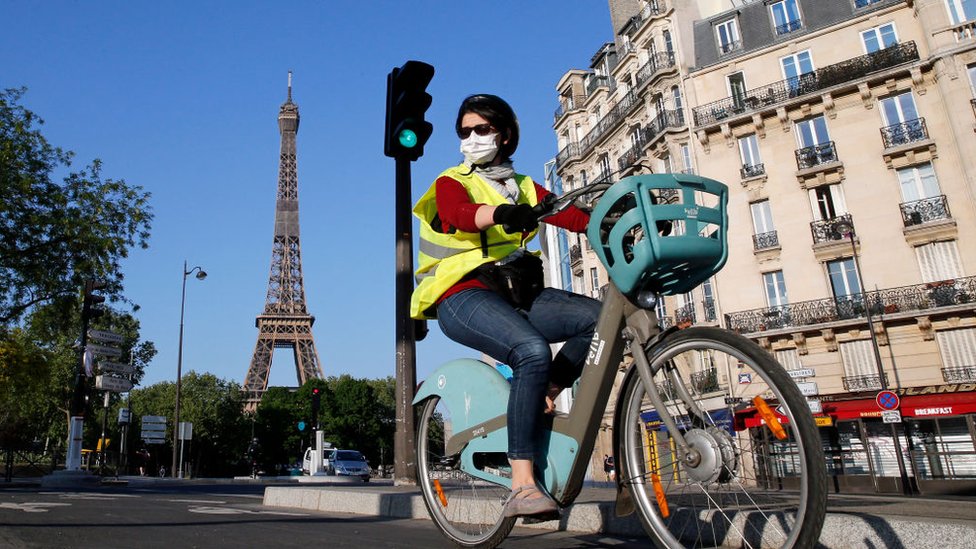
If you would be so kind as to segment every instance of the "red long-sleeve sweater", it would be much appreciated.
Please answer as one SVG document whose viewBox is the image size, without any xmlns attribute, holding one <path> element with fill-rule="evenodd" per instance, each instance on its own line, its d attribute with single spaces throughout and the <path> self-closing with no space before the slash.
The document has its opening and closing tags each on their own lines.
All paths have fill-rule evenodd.
<svg viewBox="0 0 976 549">
<path fill-rule="evenodd" d="M 435 181 L 435 191 L 438 214 L 445 231 L 455 228 L 467 232 L 480 232 L 475 222 L 475 212 L 485 204 L 474 203 L 461 183 L 448 176 L 442 176 Z M 589 214 L 573 206 L 544 219 L 545 223 L 576 232 L 584 231 L 589 220 Z M 438 303 L 447 297 L 469 288 L 487 288 L 482 282 L 471 276 L 466 276 L 448 290 L 439 298 Z M 551 193 L 542 186 L 535 184 L 538 201 Z"/>
</svg>

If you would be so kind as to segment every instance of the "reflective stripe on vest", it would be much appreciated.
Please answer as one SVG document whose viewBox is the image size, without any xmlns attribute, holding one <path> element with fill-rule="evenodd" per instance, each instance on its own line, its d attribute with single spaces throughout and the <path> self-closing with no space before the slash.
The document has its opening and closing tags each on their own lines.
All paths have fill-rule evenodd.
<svg viewBox="0 0 976 549">
<path fill-rule="evenodd" d="M 488 257 L 484 257 L 480 232 L 456 231 L 450 234 L 439 232 L 430 225 L 437 217 L 435 183 L 424 193 L 412 210 L 420 222 L 418 265 L 416 273 L 417 286 L 413 293 L 411 303 L 411 318 L 434 318 L 433 307 L 442 294 L 479 265 L 503 258 L 535 236 L 537 231 L 531 231 L 523 241 L 522 233 L 506 234 L 501 226 L 492 226 L 485 230 L 488 244 Z M 496 190 L 479 176 L 469 172 L 470 168 L 464 164 L 446 170 L 437 177 L 447 176 L 461 183 L 467 191 L 472 202 L 495 206 L 508 203 Z M 537 196 L 533 180 L 527 176 L 516 174 L 515 178 L 520 190 L 519 203 L 537 205 Z"/>
</svg>

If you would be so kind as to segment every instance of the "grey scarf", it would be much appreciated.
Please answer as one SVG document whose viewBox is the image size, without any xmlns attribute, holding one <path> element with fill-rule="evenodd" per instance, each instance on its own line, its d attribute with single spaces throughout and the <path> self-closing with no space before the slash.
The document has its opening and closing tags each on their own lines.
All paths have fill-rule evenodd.
<svg viewBox="0 0 976 549">
<path fill-rule="evenodd" d="M 498 165 L 490 166 L 473 166 L 474 173 L 478 175 L 510 203 L 516 204 L 520 195 L 520 190 L 514 178 L 515 173 L 512 161 L 507 161 Z"/>
</svg>

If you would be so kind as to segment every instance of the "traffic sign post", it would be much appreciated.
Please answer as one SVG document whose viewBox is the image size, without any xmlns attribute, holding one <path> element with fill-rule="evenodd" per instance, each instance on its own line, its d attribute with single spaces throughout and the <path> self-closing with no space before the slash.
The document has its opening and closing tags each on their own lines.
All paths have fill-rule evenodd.
<svg viewBox="0 0 976 549">
<path fill-rule="evenodd" d="M 141 439 L 147 444 L 161 444 L 165 442 L 167 427 L 167 418 L 164 416 L 143 416 L 141 422 Z"/>
<path fill-rule="evenodd" d="M 121 335 L 111 332 L 96 330 L 93 329 L 88 331 L 88 335 L 91 340 L 107 343 L 113 343 L 120 344 L 124 341 Z"/>
<path fill-rule="evenodd" d="M 95 388 L 109 392 L 124 392 L 129 391 L 132 387 L 132 382 L 124 378 L 106 375 L 96 376 Z"/>
</svg>

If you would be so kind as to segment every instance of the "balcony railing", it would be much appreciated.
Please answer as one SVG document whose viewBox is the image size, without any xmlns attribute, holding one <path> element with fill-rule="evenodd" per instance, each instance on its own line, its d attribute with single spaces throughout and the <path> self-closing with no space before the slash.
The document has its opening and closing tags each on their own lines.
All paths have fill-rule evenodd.
<svg viewBox="0 0 976 549">
<path fill-rule="evenodd" d="M 945 195 L 940 195 L 935 197 L 931 197 L 919 200 L 907 202 L 900 204 L 900 208 L 902 215 L 904 226 L 908 227 L 943 219 L 948 219 L 951 217 L 947 200 Z"/>
<path fill-rule="evenodd" d="M 581 265 L 582 260 L 581 247 L 577 244 L 570 247 L 569 257 L 571 266 L 574 270 Z"/>
<path fill-rule="evenodd" d="M 702 301 L 704 314 L 704 322 L 713 322 L 717 320 L 717 317 L 715 303 L 713 299 L 706 299 Z"/>
<path fill-rule="evenodd" d="M 622 171 L 638 163 L 639 159 L 643 156 L 643 144 L 642 139 L 638 139 L 628 150 L 619 157 L 617 162 L 618 166 L 618 171 Z"/>
<path fill-rule="evenodd" d="M 720 53 L 724 55 L 732 52 L 736 50 L 741 49 L 743 43 L 739 40 L 734 41 L 719 45 L 719 49 Z"/>
<path fill-rule="evenodd" d="M 721 390 L 718 381 L 717 368 L 708 368 L 701 371 L 692 373 L 690 377 L 691 384 L 695 391 L 699 395 L 713 392 Z"/>
<path fill-rule="evenodd" d="M 689 323 L 693 324 L 697 321 L 694 303 L 689 303 L 681 307 L 680 307 L 675 310 L 674 317 L 677 323 Z"/>
<path fill-rule="evenodd" d="M 610 77 L 599 75 L 593 75 L 587 80 L 586 87 L 586 91 L 588 96 L 593 94 L 597 88 L 602 87 L 609 87 L 612 79 Z"/>
<path fill-rule="evenodd" d="M 884 0 L 855 0 L 855 8 L 860 9 L 869 6 L 869 5 L 883 1 Z"/>
<path fill-rule="evenodd" d="M 582 107 L 586 99 L 586 95 L 580 94 L 576 94 L 565 98 L 564 102 L 560 102 L 554 113 L 554 123 L 558 122 L 560 118 L 568 112 Z"/>
<path fill-rule="evenodd" d="M 893 125 L 880 129 L 884 146 L 886 149 L 910 143 L 928 139 L 928 133 L 924 118 L 916 119 Z"/>
<path fill-rule="evenodd" d="M 882 376 L 874 375 L 845 376 L 842 378 L 845 389 L 849 392 L 855 392 L 879 390 L 883 388 L 882 381 Z M 888 376 L 884 376 L 885 380 Z"/>
<path fill-rule="evenodd" d="M 633 38 L 651 16 L 657 15 L 663 11 L 662 2 L 649 2 L 637 15 L 630 18 L 623 26 L 619 33 Z"/>
<path fill-rule="evenodd" d="M 747 165 L 743 165 L 740 170 L 740 174 L 742 179 L 746 179 L 759 176 L 765 173 L 764 163 L 759 163 L 757 164 Z"/>
<path fill-rule="evenodd" d="M 684 126 L 684 119 L 682 111 L 663 110 L 649 124 L 641 130 L 641 142 L 645 145 L 652 143 L 669 127 L 680 127 Z"/>
<path fill-rule="evenodd" d="M 833 218 L 811 222 L 811 231 L 814 244 L 818 244 L 832 241 L 843 240 L 846 236 L 840 233 L 837 227 L 841 222 L 853 227 L 853 222 L 850 214 L 844 214 Z"/>
<path fill-rule="evenodd" d="M 778 236 L 776 230 L 753 235 L 754 250 L 761 250 L 779 247 Z"/>
<path fill-rule="evenodd" d="M 777 329 L 855 320 L 866 318 L 865 299 L 870 305 L 872 315 L 889 315 L 898 313 L 928 311 L 934 309 L 976 302 L 976 276 L 866 292 L 863 299 L 860 294 L 806 301 L 777 306 L 725 314 L 726 327 L 741 333 L 754 333 Z"/>
<path fill-rule="evenodd" d="M 802 28 L 802 24 L 800 20 L 793 20 L 777 26 L 775 29 L 775 34 L 779 36 L 791 33 Z"/>
<path fill-rule="evenodd" d="M 675 57 L 673 52 L 658 52 L 650 55 L 648 62 L 643 65 L 637 72 L 635 76 L 636 86 L 638 89 L 651 79 L 656 74 L 670 68 L 675 67 Z"/>
<path fill-rule="evenodd" d="M 836 149 L 833 141 L 827 142 L 799 149 L 795 151 L 796 160 L 798 169 L 802 170 L 829 163 L 834 162 L 838 160 Z"/>
<path fill-rule="evenodd" d="M 944 379 L 947 383 L 967 383 L 976 382 L 976 365 L 972 366 L 958 367 L 950 367 L 942 368 L 942 371 Z"/>
<path fill-rule="evenodd" d="M 730 116 L 775 105 L 809 93 L 813 93 L 836 85 L 855 81 L 875 72 L 918 60 L 919 56 L 916 44 L 912 40 L 897 45 L 822 68 L 797 78 L 786 79 L 764 86 L 746 91 L 741 98 L 730 97 L 700 106 L 693 110 L 694 122 L 696 126 L 708 125 Z"/>
</svg>

